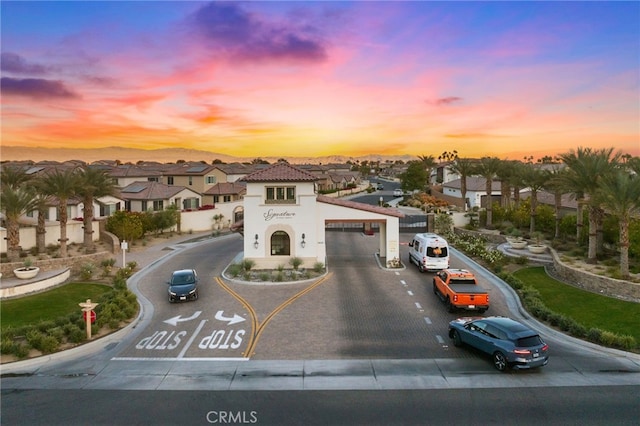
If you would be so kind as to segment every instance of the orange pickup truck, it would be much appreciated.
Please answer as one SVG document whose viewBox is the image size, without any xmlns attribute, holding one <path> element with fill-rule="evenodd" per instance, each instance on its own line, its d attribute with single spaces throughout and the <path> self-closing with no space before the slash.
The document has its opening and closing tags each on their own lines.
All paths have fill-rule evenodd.
<svg viewBox="0 0 640 426">
<path fill-rule="evenodd" d="M 482 313 L 486 311 L 489 307 L 489 296 L 486 290 L 482 289 L 477 283 L 475 276 L 469 271 L 462 269 L 444 269 L 436 274 L 433 280 L 433 291 L 445 304 L 449 312 L 453 312 L 457 309 L 473 310 Z"/>
</svg>

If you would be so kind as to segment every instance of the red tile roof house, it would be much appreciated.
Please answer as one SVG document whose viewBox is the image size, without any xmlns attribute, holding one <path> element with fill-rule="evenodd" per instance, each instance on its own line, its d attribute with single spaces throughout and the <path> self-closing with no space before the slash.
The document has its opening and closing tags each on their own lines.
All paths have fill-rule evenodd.
<svg viewBox="0 0 640 426">
<path fill-rule="evenodd" d="M 161 211 L 173 204 L 176 204 L 180 210 L 197 209 L 201 206 L 202 200 L 202 196 L 196 191 L 180 186 L 172 186 L 163 184 L 158 182 L 140 181 L 136 181 L 126 186 L 120 190 L 119 197 L 125 200 L 125 210 L 134 212 L 155 211 Z"/>
<path fill-rule="evenodd" d="M 317 176 L 284 162 L 280 162 L 248 175 L 242 179 L 247 185 L 247 192 L 244 198 L 244 219 L 242 223 L 244 243 L 243 257 L 254 261 L 257 269 L 274 269 L 281 265 L 288 265 L 291 258 L 296 257 L 303 261 L 302 267 L 311 267 L 317 262 L 326 263 L 326 247 L 325 240 L 326 224 L 333 222 L 351 222 L 364 224 L 375 222 L 380 224 L 379 254 L 382 265 L 391 267 L 399 262 L 399 218 L 405 215 L 395 209 L 374 206 L 343 200 L 339 200 L 317 194 Z"/>
</svg>

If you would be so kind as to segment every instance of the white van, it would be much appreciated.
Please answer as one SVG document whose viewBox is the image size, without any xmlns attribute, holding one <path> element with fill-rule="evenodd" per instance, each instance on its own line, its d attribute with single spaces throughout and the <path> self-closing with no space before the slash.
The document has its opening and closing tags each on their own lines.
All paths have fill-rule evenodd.
<svg viewBox="0 0 640 426">
<path fill-rule="evenodd" d="M 415 235 L 409 245 L 409 263 L 415 263 L 418 267 L 421 273 L 428 270 L 437 271 L 449 268 L 449 253 L 447 241 L 442 237 L 434 233 L 421 233 Z"/>
</svg>

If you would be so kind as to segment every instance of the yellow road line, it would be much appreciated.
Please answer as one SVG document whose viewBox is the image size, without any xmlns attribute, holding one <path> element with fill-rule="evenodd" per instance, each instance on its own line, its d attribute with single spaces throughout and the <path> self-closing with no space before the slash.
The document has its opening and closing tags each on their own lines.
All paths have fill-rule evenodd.
<svg viewBox="0 0 640 426">
<path fill-rule="evenodd" d="M 328 274 L 323 277 L 308 287 L 302 290 L 291 297 L 278 306 L 266 317 L 262 323 L 258 323 L 257 315 L 252 306 L 243 298 L 229 287 L 218 277 L 215 278 L 218 284 L 235 298 L 249 311 L 251 318 L 251 322 L 252 332 L 244 356 L 250 358 L 260 337 L 266 326 L 276 315 L 299 298 L 313 290 L 329 278 L 330 274 Z"/>
<path fill-rule="evenodd" d="M 250 349 L 253 345 L 252 343 L 255 337 L 256 331 L 258 326 L 258 322 L 257 315 L 255 311 L 251 305 L 241 296 L 223 282 L 220 277 L 216 277 L 217 283 L 226 291 L 230 294 L 244 306 L 249 312 L 251 319 L 251 328 L 252 328 L 248 345 Z M 250 356 L 250 351 L 246 351 L 242 354 L 249 359 Z"/>
</svg>

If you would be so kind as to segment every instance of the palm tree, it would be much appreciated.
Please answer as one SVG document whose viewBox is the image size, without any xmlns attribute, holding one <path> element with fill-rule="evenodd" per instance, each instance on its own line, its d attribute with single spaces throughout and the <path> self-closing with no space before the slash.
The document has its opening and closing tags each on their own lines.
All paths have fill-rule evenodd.
<svg viewBox="0 0 640 426">
<path fill-rule="evenodd" d="M 621 153 L 613 154 L 613 148 L 596 149 L 579 147 L 576 151 L 572 150 L 559 156 L 568 167 L 566 182 L 577 194 L 579 207 L 581 203 L 580 196 L 589 196 L 587 203 L 589 222 L 589 239 L 587 263 L 596 263 L 599 244 L 598 232 L 605 214 L 594 198 L 599 187 L 600 180 L 612 173 L 619 161 Z M 581 215 L 581 211 L 578 211 L 578 219 Z"/>
<path fill-rule="evenodd" d="M 537 207 L 538 203 L 537 196 L 538 192 L 543 189 L 550 179 L 550 173 L 531 163 L 526 163 L 522 176 L 524 184 L 531 190 L 530 203 L 530 227 L 529 231 L 532 235 L 535 231 L 537 212 Z"/>
<path fill-rule="evenodd" d="M 35 195 L 32 187 L 27 184 L 29 177 L 23 170 L 7 167 L 3 167 L 0 179 L 1 184 L 0 201 L 0 208 L 5 216 L 7 235 L 7 257 L 10 262 L 18 261 L 20 254 L 20 244 L 19 221 L 20 216 L 35 209 Z"/>
<path fill-rule="evenodd" d="M 45 195 L 40 193 L 36 193 L 35 199 L 35 203 L 38 216 L 37 218 L 36 233 L 36 245 L 38 253 L 44 253 L 46 250 L 46 242 L 45 238 L 46 230 L 46 214 L 49 202 L 48 197 Z"/>
<path fill-rule="evenodd" d="M 427 185 L 430 186 L 431 182 L 431 172 L 433 168 L 438 164 L 432 155 L 428 156 L 418 156 L 418 157 L 427 173 Z"/>
<path fill-rule="evenodd" d="M 476 167 L 476 162 L 469 158 L 457 158 L 450 166 L 449 164 L 449 169 L 460 176 L 461 184 L 461 195 L 464 205 L 464 210 L 467 211 L 468 205 L 466 196 L 467 192 L 467 178 L 475 173 Z"/>
<path fill-rule="evenodd" d="M 478 165 L 477 173 L 484 177 L 486 181 L 486 211 L 487 215 L 486 226 L 488 229 L 492 229 L 492 186 L 493 180 L 496 176 L 501 164 L 501 160 L 496 157 L 482 157 Z"/>
<path fill-rule="evenodd" d="M 600 187 L 595 197 L 609 213 L 613 214 L 618 218 L 619 222 L 620 258 L 620 271 L 622 278 L 627 279 L 630 277 L 629 270 L 629 226 L 631 218 L 634 214 L 640 213 L 640 176 L 636 175 L 631 175 L 626 171 L 617 169 L 616 174 L 605 176 L 600 183 Z"/>
<path fill-rule="evenodd" d="M 517 164 L 522 164 L 516 161 L 503 160 L 505 161 L 501 161 L 500 166 L 496 173 L 497 177 L 501 183 L 501 207 L 508 208 L 511 204 L 511 187 L 514 180 L 514 174 L 518 172 Z"/>
<path fill-rule="evenodd" d="M 560 212 L 562 204 L 562 195 L 566 190 L 563 183 L 566 170 L 559 165 L 555 165 L 549 172 L 550 176 L 548 181 L 545 185 L 545 189 L 554 194 L 554 210 L 555 226 L 554 239 L 560 238 L 560 225 L 561 219 Z"/>
<path fill-rule="evenodd" d="M 67 241 L 68 241 L 66 229 L 68 217 L 67 208 L 68 199 L 76 195 L 77 187 L 77 178 L 75 169 L 67 169 L 61 170 L 57 169 L 42 178 L 39 187 L 40 191 L 45 195 L 56 197 L 58 200 L 58 219 L 60 223 L 60 257 L 67 257 Z"/>
<path fill-rule="evenodd" d="M 105 170 L 89 166 L 85 166 L 77 171 L 78 186 L 75 194 L 80 197 L 84 206 L 83 216 L 84 232 L 83 240 L 85 248 L 88 252 L 92 252 L 94 248 L 93 233 L 92 227 L 94 215 L 94 208 L 93 203 L 95 198 L 97 198 L 109 195 L 113 195 L 115 188 L 113 181 L 108 175 Z"/>
</svg>

